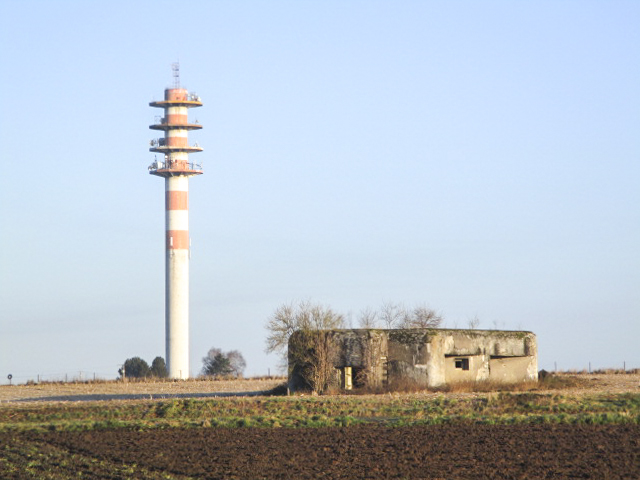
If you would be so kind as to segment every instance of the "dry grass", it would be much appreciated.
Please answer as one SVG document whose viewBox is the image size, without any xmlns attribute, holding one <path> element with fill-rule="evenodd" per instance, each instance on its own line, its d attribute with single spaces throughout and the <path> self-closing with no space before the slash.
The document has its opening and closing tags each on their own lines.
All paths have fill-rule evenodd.
<svg viewBox="0 0 640 480">
<path fill-rule="evenodd" d="M 630 373 L 628 370 L 626 375 L 611 372 L 586 374 L 573 372 L 550 373 L 545 377 L 536 382 L 526 382 L 506 385 L 491 381 L 469 382 L 463 382 L 430 389 L 407 380 L 396 382 L 388 386 L 373 388 L 358 388 L 347 393 L 354 395 L 403 394 L 409 395 L 428 396 L 440 394 L 456 397 L 472 396 L 493 392 L 559 392 L 568 393 L 575 395 L 613 393 L 640 393 L 640 373 Z"/>
<path fill-rule="evenodd" d="M 0 406 L 18 402 L 54 402 L 168 399 L 173 398 L 211 398 L 221 396 L 263 395 L 286 394 L 286 377 L 267 377 L 226 380 L 217 380 L 204 377 L 185 381 L 153 380 L 131 382 L 109 381 L 89 381 L 70 383 L 50 382 L 28 385 L 0 386 Z M 555 391 L 579 396 L 608 393 L 640 393 L 640 372 L 623 374 L 611 370 L 606 373 L 564 373 L 552 374 L 539 382 L 532 382 L 509 386 L 496 384 L 489 382 L 465 383 L 449 386 L 436 390 L 428 390 L 409 382 L 394 384 L 386 388 L 374 389 L 358 389 L 348 393 L 364 395 L 389 394 L 393 395 L 430 396 L 444 395 L 456 398 L 473 397 L 491 392 L 516 392 Z M 332 391 L 328 396 L 345 394 L 341 391 Z"/>
<path fill-rule="evenodd" d="M 530 381 L 513 384 L 503 384 L 494 381 L 462 382 L 446 386 L 436 390 L 446 393 L 479 392 L 516 392 L 545 391 L 569 389 L 589 386 L 588 380 L 576 375 L 558 375 L 551 374 L 540 378 L 539 381 Z"/>
<path fill-rule="evenodd" d="M 347 393 L 359 395 L 394 393 L 413 393 L 428 392 L 457 394 L 462 393 L 485 392 L 518 392 L 541 391 L 558 390 L 591 386 L 588 379 L 577 374 L 548 374 L 541 377 L 539 381 L 531 381 L 512 384 L 506 384 L 495 381 L 468 381 L 449 384 L 434 388 L 426 388 L 422 385 L 408 379 L 400 379 L 393 382 L 388 385 L 376 387 L 363 387 L 357 388 Z M 328 393 L 332 394 L 342 393 L 335 390 Z"/>
<path fill-rule="evenodd" d="M 242 395 L 255 395 L 272 389 L 285 381 L 285 377 L 267 377 L 226 380 L 211 379 L 207 377 L 180 381 L 157 379 L 150 379 L 142 381 L 125 382 L 119 381 L 92 381 L 68 383 L 60 382 L 47 382 L 24 385 L 0 386 L 0 404 L 11 402 L 24 402 L 43 401 L 48 402 L 71 401 L 93 401 L 172 398 L 206 397 Z"/>
</svg>

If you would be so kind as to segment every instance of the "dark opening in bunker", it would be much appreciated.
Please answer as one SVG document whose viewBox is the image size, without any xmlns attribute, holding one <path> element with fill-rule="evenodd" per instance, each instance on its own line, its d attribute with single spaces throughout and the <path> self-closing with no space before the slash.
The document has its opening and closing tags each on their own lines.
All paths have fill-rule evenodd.
<svg viewBox="0 0 640 480">
<path fill-rule="evenodd" d="M 340 382 L 340 387 L 346 390 L 350 390 L 355 387 L 363 387 L 366 382 L 365 373 L 365 369 L 360 367 L 344 366 L 337 369 L 338 373 L 338 377 Z"/>
<path fill-rule="evenodd" d="M 469 370 L 469 359 L 467 358 L 456 358 L 455 361 L 455 368 L 465 370 Z"/>
</svg>

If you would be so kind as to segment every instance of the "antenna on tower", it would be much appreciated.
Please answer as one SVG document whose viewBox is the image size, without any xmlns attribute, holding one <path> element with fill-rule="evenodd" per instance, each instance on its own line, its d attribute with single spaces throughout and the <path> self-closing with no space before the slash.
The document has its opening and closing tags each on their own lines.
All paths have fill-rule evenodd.
<svg viewBox="0 0 640 480">
<path fill-rule="evenodd" d="M 173 84 L 174 89 L 175 88 L 179 88 L 180 86 L 179 62 L 174 62 L 176 63 L 172 63 Z"/>
</svg>

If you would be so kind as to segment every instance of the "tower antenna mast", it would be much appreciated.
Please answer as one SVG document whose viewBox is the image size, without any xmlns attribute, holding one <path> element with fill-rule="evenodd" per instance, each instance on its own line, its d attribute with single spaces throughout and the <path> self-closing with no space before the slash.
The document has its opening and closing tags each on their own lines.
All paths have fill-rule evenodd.
<svg viewBox="0 0 640 480">
<path fill-rule="evenodd" d="M 163 137 L 152 140 L 150 151 L 164 155 L 162 161 L 155 160 L 149 168 L 149 173 L 165 179 L 165 294 L 166 354 L 166 361 L 169 377 L 183 379 L 189 377 L 189 270 L 190 248 L 188 205 L 189 178 L 203 173 L 202 165 L 189 160 L 189 154 L 201 152 L 202 148 L 197 145 L 191 145 L 188 140 L 188 131 L 201 130 L 202 124 L 189 122 L 188 109 L 203 106 L 200 97 L 179 86 L 179 64 L 175 62 L 172 66 L 174 85 L 164 91 L 164 100 L 151 102 L 149 106 L 163 109 L 164 115 L 149 128 L 163 133 Z"/>
<path fill-rule="evenodd" d="M 173 88 L 180 88 L 180 77 L 179 66 L 179 62 L 174 62 L 176 63 L 172 63 L 173 84 Z"/>
</svg>

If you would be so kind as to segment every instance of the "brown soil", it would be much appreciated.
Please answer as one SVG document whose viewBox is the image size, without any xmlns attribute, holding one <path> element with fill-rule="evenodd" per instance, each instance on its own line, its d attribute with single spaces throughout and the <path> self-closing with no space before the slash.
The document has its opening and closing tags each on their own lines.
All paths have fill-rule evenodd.
<svg viewBox="0 0 640 480">
<path fill-rule="evenodd" d="M 375 479 L 401 478 L 414 479 L 577 479 L 585 478 L 640 479 L 640 425 L 460 425 L 389 428 L 376 426 L 312 429 L 216 429 L 210 428 L 139 431 L 124 430 L 19 434 L 16 439 L 67 452 L 70 459 L 85 458 L 83 473 L 92 478 L 117 478 L 103 469 L 107 465 L 134 465 L 148 473 L 145 478 L 161 475 L 215 479 L 313 479 L 317 478 L 348 479 L 358 478 Z M 20 473 L 3 472 L 0 461 L 0 478 L 23 478 Z M 0 434 L 0 446 L 9 440 L 8 434 Z"/>
</svg>

